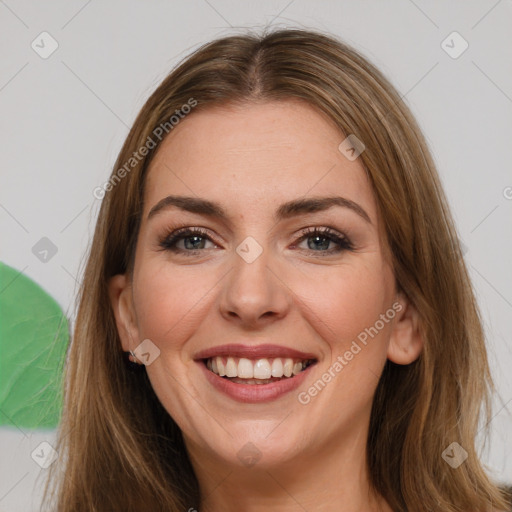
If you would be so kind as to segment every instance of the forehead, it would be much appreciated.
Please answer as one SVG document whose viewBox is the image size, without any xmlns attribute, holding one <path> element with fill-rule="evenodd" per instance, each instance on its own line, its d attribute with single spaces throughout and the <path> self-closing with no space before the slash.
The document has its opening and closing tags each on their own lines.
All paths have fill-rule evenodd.
<svg viewBox="0 0 512 512">
<path fill-rule="evenodd" d="M 351 162 L 337 148 L 346 137 L 326 115 L 301 100 L 285 100 L 265 103 L 250 103 L 239 106 L 215 107 L 195 112 L 180 122 L 161 144 L 150 166 L 145 189 L 144 217 L 156 202 L 171 194 L 203 197 L 224 204 L 227 210 L 237 214 L 244 213 L 244 207 L 266 209 L 290 200 L 312 196 L 341 195 L 362 205 L 372 220 L 376 219 L 376 209 L 370 184 L 359 158 Z"/>
</svg>

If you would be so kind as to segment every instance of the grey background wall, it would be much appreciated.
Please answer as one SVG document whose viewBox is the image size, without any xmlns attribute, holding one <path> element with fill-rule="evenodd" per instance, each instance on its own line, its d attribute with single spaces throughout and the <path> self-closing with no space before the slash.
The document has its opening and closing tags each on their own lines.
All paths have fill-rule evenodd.
<svg viewBox="0 0 512 512">
<path fill-rule="evenodd" d="M 53 0 L 45 2 L 2 0 L 0 4 L 0 83 L 1 183 L 0 192 L 1 260 L 32 278 L 53 296 L 73 321 L 75 295 L 84 253 L 89 243 L 100 201 L 92 194 L 108 177 L 124 138 L 142 103 L 173 66 L 188 53 L 213 37 L 265 25 L 316 28 L 338 35 L 364 53 L 391 79 L 419 120 L 434 154 L 458 227 L 485 324 L 493 372 L 497 385 L 490 439 L 481 455 L 497 480 L 512 482 L 512 444 L 510 440 L 512 395 L 512 193 L 511 151 L 512 131 L 512 1 L 506 0 L 452 2 L 419 0 L 359 1 L 267 0 L 255 2 L 229 0 L 153 1 L 129 0 Z M 52 443 L 53 431 L 22 432 L 0 428 L 0 511 L 38 510 L 39 484 L 46 471 L 35 464 L 29 453 L 43 440 Z M 38 260 L 31 249 L 42 237 L 50 238 L 58 252 L 46 262 Z"/>
</svg>

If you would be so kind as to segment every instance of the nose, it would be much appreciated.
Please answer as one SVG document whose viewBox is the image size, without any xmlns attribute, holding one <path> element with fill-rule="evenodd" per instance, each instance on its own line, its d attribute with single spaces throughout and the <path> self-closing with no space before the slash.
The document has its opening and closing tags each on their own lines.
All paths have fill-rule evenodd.
<svg viewBox="0 0 512 512">
<path fill-rule="evenodd" d="M 241 328 L 250 329 L 255 329 L 284 318 L 289 310 L 291 302 L 291 294 L 290 290 L 280 275 L 277 264 L 266 249 L 254 261 L 250 262 L 245 261 L 237 252 L 233 254 L 233 267 L 226 277 L 220 300 L 220 311 L 223 317 L 231 322 L 237 322 Z"/>
</svg>

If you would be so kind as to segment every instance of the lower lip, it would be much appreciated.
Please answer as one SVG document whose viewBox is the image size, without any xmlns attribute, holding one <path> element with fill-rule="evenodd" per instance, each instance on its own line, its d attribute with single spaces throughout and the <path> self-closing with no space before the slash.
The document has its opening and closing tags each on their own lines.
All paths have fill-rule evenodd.
<svg viewBox="0 0 512 512">
<path fill-rule="evenodd" d="M 272 401 L 298 388 L 307 376 L 314 364 L 309 366 L 294 377 L 284 378 L 278 381 L 266 384 L 237 384 L 210 371 L 202 361 L 198 362 L 206 376 L 207 380 L 218 390 L 233 399 L 245 403 L 256 403 Z"/>
</svg>

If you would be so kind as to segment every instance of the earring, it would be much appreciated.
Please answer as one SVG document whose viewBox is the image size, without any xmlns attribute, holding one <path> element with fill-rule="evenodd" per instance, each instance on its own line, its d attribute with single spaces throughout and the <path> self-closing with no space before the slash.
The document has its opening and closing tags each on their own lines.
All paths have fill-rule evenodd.
<svg viewBox="0 0 512 512">
<path fill-rule="evenodd" d="M 140 363 L 137 358 L 134 352 L 130 350 L 131 351 L 125 352 L 124 353 L 124 354 L 126 358 L 126 363 L 129 371 L 140 371 L 144 368 L 145 368 L 144 364 Z"/>
</svg>

